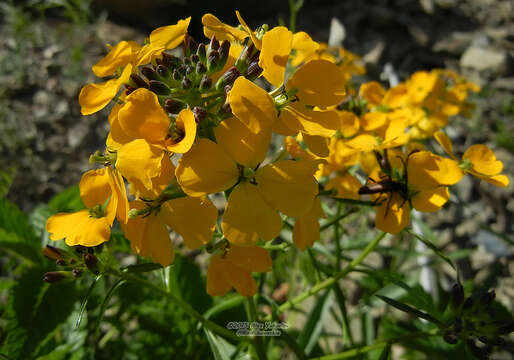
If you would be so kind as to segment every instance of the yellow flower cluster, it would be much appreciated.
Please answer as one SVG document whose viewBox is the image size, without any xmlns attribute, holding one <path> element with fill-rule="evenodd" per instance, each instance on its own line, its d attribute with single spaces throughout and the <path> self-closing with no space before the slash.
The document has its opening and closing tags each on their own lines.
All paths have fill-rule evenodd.
<svg viewBox="0 0 514 360">
<path fill-rule="evenodd" d="M 91 160 L 104 166 L 84 174 L 80 183 L 80 194 L 87 209 L 76 213 L 52 215 L 46 226 L 52 240 L 66 239 L 68 245 L 95 246 L 109 240 L 111 227 L 116 217 L 135 252 L 165 266 L 173 263 L 174 251 L 168 229 L 179 234 L 189 249 L 204 248 L 213 253 L 207 275 L 207 291 L 212 295 L 223 295 L 233 288 L 246 297 L 256 292 L 256 284 L 250 273 L 271 271 L 271 257 L 262 245 L 280 235 L 284 216 L 294 218 L 293 241 L 300 250 L 310 247 L 320 236 L 318 219 L 325 216 L 320 201 L 320 194 L 350 200 L 369 193 L 377 204 L 376 227 L 395 234 L 407 225 L 411 207 L 425 212 L 437 210 L 449 199 L 448 186 L 455 184 L 466 172 L 503 187 L 509 182 L 492 152 L 483 145 L 471 146 L 460 161 L 453 155 L 451 143 L 439 130 L 446 125 L 449 116 L 467 112 L 471 105 L 465 101 L 469 91 L 477 91 L 476 86 L 447 71 L 418 72 L 402 84 L 386 91 L 378 82 L 364 83 L 357 93 L 350 83 L 352 76 L 364 74 L 358 57 L 342 49 L 315 42 L 304 32 L 293 33 L 283 26 L 251 29 L 236 10 L 239 27 L 228 26 L 209 13 L 203 16 L 204 33 L 210 42 L 200 45 L 186 32 L 191 18 L 154 30 L 144 45 L 124 40 L 111 48 L 107 55 L 92 67 L 97 77 L 112 77 L 105 82 L 85 85 L 80 93 L 79 100 L 83 115 L 93 114 L 114 101 L 109 118 L 110 129 L 105 152 L 92 155 Z M 446 159 L 421 148 L 414 140 L 430 138 L 433 134 L 452 159 Z M 283 151 L 268 157 L 271 141 L 279 135 L 285 136 Z M 227 202 L 221 216 L 211 201 L 212 195 L 223 192 Z M 358 164 L 369 180 L 365 185 L 355 177 Z M 184 56 L 180 57 L 167 53 L 181 44 Z M 130 203 L 127 196 L 125 180 L 129 184 Z"/>
</svg>

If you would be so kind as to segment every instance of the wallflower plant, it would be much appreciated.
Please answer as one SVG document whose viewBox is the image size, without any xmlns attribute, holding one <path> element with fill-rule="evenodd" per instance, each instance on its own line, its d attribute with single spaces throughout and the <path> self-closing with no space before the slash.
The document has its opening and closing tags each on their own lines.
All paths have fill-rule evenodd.
<svg viewBox="0 0 514 360">
<path fill-rule="evenodd" d="M 440 210 L 450 198 L 450 188 L 468 173 L 494 185 L 507 186 L 509 182 L 493 152 L 484 145 L 472 145 L 460 159 L 454 155 L 450 139 L 441 131 L 452 116 L 468 113 L 467 95 L 478 88 L 449 70 L 419 71 L 390 90 L 375 81 L 358 84 L 354 76 L 365 73 L 358 57 L 344 49 L 316 42 L 306 33 L 280 26 L 251 28 L 238 11 L 239 26 L 227 25 L 210 13 L 201 17 L 207 42 L 199 44 L 187 33 L 190 17 L 153 31 L 143 45 L 127 40 L 109 47 L 109 52 L 92 67 L 95 76 L 109 79 L 84 86 L 78 95 L 83 115 L 93 114 L 112 104 L 108 120 L 110 128 L 105 148 L 94 153 L 89 160 L 98 166 L 82 175 L 80 194 L 86 209 L 73 213 L 60 213 L 50 216 L 45 225 L 52 241 L 64 239 L 68 246 L 95 247 L 112 242 L 111 229 L 120 227 L 134 254 L 150 260 L 157 268 L 173 266 L 176 253 L 201 252 L 206 270 L 206 292 L 216 298 L 235 290 L 245 302 L 250 322 L 278 319 L 289 309 L 333 286 L 351 271 L 368 269 L 362 263 L 388 233 L 402 238 L 408 234 L 412 208 L 424 213 Z M 266 296 L 265 275 L 276 271 L 275 262 L 278 253 L 294 251 L 294 247 L 310 256 L 319 281 L 310 288 L 280 305 Z M 380 232 L 341 270 L 343 256 L 339 241 L 326 256 L 336 259 L 334 272 L 320 265 L 313 250 L 333 240 L 322 234 L 331 227 L 338 238 L 343 232 L 340 222 L 350 215 L 356 222 L 368 208 L 376 208 L 375 226 Z M 269 357 L 264 346 L 270 342 L 257 336 L 239 337 L 164 290 L 158 290 L 197 321 L 211 334 L 250 345 L 250 353 L 261 359 Z M 145 286 L 158 287 L 100 258 L 102 273 Z M 427 316 L 434 325 L 426 334 L 443 336 L 452 344 L 467 336 Z M 314 344 L 306 346 L 302 337 L 298 345 L 295 339 L 283 339 L 299 359 L 311 354 Z M 433 136 L 451 158 L 446 158 L 430 151 Z M 410 307 L 385 297 L 390 305 L 415 314 Z M 333 359 L 350 356 L 352 347 Z M 355 354 L 373 350 L 365 346 Z M 382 342 L 384 349 L 395 341 Z"/>
</svg>

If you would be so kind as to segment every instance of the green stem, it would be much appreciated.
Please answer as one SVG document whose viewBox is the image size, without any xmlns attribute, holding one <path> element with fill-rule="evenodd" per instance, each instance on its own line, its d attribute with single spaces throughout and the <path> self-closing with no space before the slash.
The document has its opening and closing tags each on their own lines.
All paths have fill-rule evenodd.
<svg viewBox="0 0 514 360">
<path fill-rule="evenodd" d="M 357 208 L 353 208 L 348 211 L 348 212 L 338 215 L 333 219 L 326 223 L 320 226 L 320 231 L 322 231 L 332 226 L 333 225 L 338 223 L 339 221 L 352 214 L 359 211 L 359 209 Z"/>
<path fill-rule="evenodd" d="M 202 324 L 206 328 L 219 335 L 236 342 L 244 341 L 248 341 L 248 339 L 239 337 L 234 333 L 207 319 L 194 309 L 190 305 L 166 290 L 146 280 L 128 273 L 121 273 L 113 269 L 109 269 L 108 273 L 119 277 L 127 281 L 133 282 L 158 292 L 183 310 L 187 314 Z"/>
<path fill-rule="evenodd" d="M 348 264 L 343 270 L 319 283 L 303 293 L 299 295 L 293 299 L 283 304 L 279 307 L 279 311 L 282 312 L 287 310 L 293 307 L 302 302 L 311 296 L 316 294 L 321 291 L 333 285 L 335 282 L 344 277 L 363 261 L 367 256 L 371 252 L 372 252 L 382 239 L 385 237 L 386 233 L 380 232 L 373 240 L 363 251 L 360 255 Z M 270 315 L 265 319 L 269 322 Z"/>
<path fill-rule="evenodd" d="M 408 339 L 420 337 L 436 336 L 439 335 L 439 329 L 436 328 L 428 332 L 419 332 L 408 334 L 402 337 L 392 339 L 388 339 L 380 340 L 370 345 L 365 346 L 352 349 L 346 351 L 338 354 L 334 354 L 321 357 L 311 358 L 311 360 L 336 360 L 349 358 L 375 350 L 383 347 L 390 343 L 390 344 L 404 341 Z"/>
<path fill-rule="evenodd" d="M 250 296 L 245 299 L 245 307 L 247 314 L 248 322 L 251 324 L 258 321 L 257 315 L 257 311 L 253 296 Z M 267 360 L 266 352 L 263 345 L 261 336 L 256 336 L 252 343 L 256 351 L 257 357 L 260 360 Z"/>
</svg>

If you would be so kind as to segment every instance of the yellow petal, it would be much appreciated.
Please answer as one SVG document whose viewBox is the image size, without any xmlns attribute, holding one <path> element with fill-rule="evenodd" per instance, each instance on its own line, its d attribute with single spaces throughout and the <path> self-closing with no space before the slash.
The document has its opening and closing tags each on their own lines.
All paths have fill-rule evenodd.
<svg viewBox="0 0 514 360">
<path fill-rule="evenodd" d="M 473 165 L 472 170 L 479 173 L 484 175 L 491 176 L 499 174 L 503 170 L 503 165 L 501 161 L 497 160 L 495 155 L 493 151 L 486 146 L 481 144 L 475 144 L 470 147 L 465 151 L 463 155 L 463 159 L 469 159 Z"/>
<path fill-rule="evenodd" d="M 364 114 L 361 118 L 361 124 L 360 124 L 365 131 L 372 131 L 384 126 L 387 120 L 387 114 L 383 112 L 377 111 L 373 112 L 371 112 Z"/>
<path fill-rule="evenodd" d="M 238 41 L 242 42 L 242 41 L 249 36 L 246 32 L 235 27 L 230 26 L 221 22 L 217 17 L 209 13 L 208 13 L 203 16 L 201 21 L 204 26 L 203 30 L 205 36 L 209 39 L 215 36 L 219 41 L 226 40 L 231 42 Z M 233 44 L 230 45 L 233 46 Z"/>
<path fill-rule="evenodd" d="M 137 54 L 136 65 L 137 66 L 145 65 L 151 63 L 154 59 L 158 57 L 164 52 L 165 48 L 164 46 L 156 46 L 155 44 L 149 43 L 144 46 L 141 49 Z"/>
<path fill-rule="evenodd" d="M 56 214 L 49 218 L 46 224 L 46 228 L 50 234 L 50 239 L 57 240 L 64 238 L 67 245 L 71 246 L 80 245 L 89 247 L 98 245 L 109 240 L 110 236 L 110 224 L 107 218 L 103 217 L 99 218 L 94 218 L 89 216 L 88 210 L 82 210 L 75 213 L 62 213 Z"/>
<path fill-rule="evenodd" d="M 160 27 L 152 31 L 149 38 L 151 44 L 158 47 L 162 46 L 166 49 L 171 49 L 175 48 L 181 44 L 187 31 L 191 18 L 192 17 L 187 18 L 179 21 L 174 25 Z"/>
<path fill-rule="evenodd" d="M 237 181 L 239 177 L 239 170 L 234 160 L 225 152 L 221 146 L 205 138 L 201 138 L 191 149 L 188 153 L 184 154 L 179 161 L 175 174 L 184 192 L 191 196 L 201 196 L 226 190 L 233 186 Z"/>
<path fill-rule="evenodd" d="M 438 132 L 434 133 L 434 137 L 439 144 L 440 144 L 443 149 L 450 157 L 454 158 L 453 149 L 451 141 L 446 134 L 441 131 L 436 131 Z"/>
<path fill-rule="evenodd" d="M 127 96 L 125 105 L 119 110 L 118 117 L 122 130 L 128 135 L 134 138 L 141 138 L 146 140 L 152 144 L 162 144 L 167 136 L 170 120 L 160 105 L 157 96 L 152 92 L 144 88 L 139 88 Z"/>
<path fill-rule="evenodd" d="M 375 222 L 375 225 L 379 230 L 393 234 L 397 234 L 408 225 L 410 218 L 410 207 L 409 202 L 404 199 L 397 193 L 393 193 L 391 202 L 387 197 L 382 203 L 377 210 Z"/>
<path fill-rule="evenodd" d="M 456 161 L 440 157 L 428 151 L 419 151 L 409 156 L 407 166 L 408 184 L 413 190 L 420 191 L 433 189 L 441 185 L 453 185 L 462 179 L 463 173 Z"/>
<path fill-rule="evenodd" d="M 345 142 L 345 145 L 351 148 L 359 151 L 363 151 L 365 152 L 373 150 L 377 145 L 377 140 L 374 136 L 367 134 L 361 134 L 363 135 L 359 135 L 354 138 L 350 140 Z"/>
<path fill-rule="evenodd" d="M 104 204 L 112 193 L 112 189 L 110 179 L 107 170 L 104 168 L 94 170 L 90 170 L 83 174 L 79 185 L 81 198 L 84 204 L 87 208 L 91 208 L 97 205 L 104 205 Z"/>
<path fill-rule="evenodd" d="M 359 118 L 352 112 L 346 111 L 338 112 L 340 120 L 340 131 L 345 138 L 353 137 L 358 131 L 360 127 L 360 123 Z"/>
<path fill-rule="evenodd" d="M 107 81 L 107 82 L 95 84 L 88 84 L 82 88 L 79 94 L 79 102 L 81 106 L 81 113 L 84 115 L 90 115 L 104 108 L 116 95 L 121 85 L 128 81 L 132 71 L 132 65 L 128 64 L 124 69 L 121 75 L 118 79 L 112 79 Z"/>
<path fill-rule="evenodd" d="M 154 262 L 160 263 L 163 267 L 169 265 L 173 262 L 174 256 L 174 249 L 167 229 L 160 214 L 152 214 L 148 216 L 144 217 L 131 218 L 126 224 L 121 223 L 122 228 L 126 237 L 130 240 L 133 251 L 142 256 L 150 258 Z M 140 201 L 135 201 L 130 203 L 131 208 L 142 209 L 145 205 Z"/>
<path fill-rule="evenodd" d="M 406 83 L 401 83 L 396 86 L 390 89 L 386 92 L 382 103 L 386 105 L 390 108 L 396 108 L 405 106 L 408 104 L 409 100 Z"/>
<path fill-rule="evenodd" d="M 111 48 L 108 54 L 94 65 L 93 64 L 92 70 L 94 74 L 98 77 L 105 77 L 114 74 L 118 68 L 123 67 L 129 63 L 135 60 L 136 53 L 140 50 L 141 46 L 135 42 L 131 41 L 122 41 L 118 43 L 118 44 Z"/>
<path fill-rule="evenodd" d="M 258 246 L 239 246 L 231 244 L 230 249 L 225 257 L 225 260 L 230 262 L 239 267 L 251 272 L 269 272 L 272 268 L 272 260 L 267 250 Z"/>
<path fill-rule="evenodd" d="M 303 32 L 298 32 L 293 35 L 292 47 L 296 52 L 291 63 L 295 67 L 296 67 L 313 55 L 318 50 L 319 46 L 318 42 L 313 41 L 311 37 L 307 33 Z"/>
<path fill-rule="evenodd" d="M 312 60 L 299 68 L 289 80 L 286 85 L 287 90 L 294 88 L 298 89 L 297 95 L 302 103 L 323 108 L 337 104 L 344 99 L 346 95 L 345 88 L 345 80 L 344 75 L 338 67 L 334 63 L 324 60 Z"/>
<path fill-rule="evenodd" d="M 253 43 L 258 50 L 262 50 L 262 41 L 257 38 L 254 33 L 244 20 L 240 14 L 238 10 L 236 10 L 236 15 L 239 21 L 242 26 L 246 31 L 250 37 Z"/>
<path fill-rule="evenodd" d="M 337 191 L 336 197 L 338 198 L 359 200 L 358 190 L 363 186 L 355 177 L 348 173 L 342 175 L 338 175 L 330 180 L 325 187 L 327 190 L 336 189 Z"/>
<path fill-rule="evenodd" d="M 214 296 L 222 296 L 226 294 L 232 287 L 232 286 L 229 282 L 225 280 L 224 272 L 224 260 L 220 257 L 222 256 L 218 254 L 213 256 L 212 255 L 207 272 L 207 281 L 206 290 L 209 295 Z"/>
<path fill-rule="evenodd" d="M 121 104 L 115 104 L 108 118 L 108 121 L 111 127 L 106 142 L 107 147 L 113 150 L 117 150 L 123 145 L 133 140 L 133 138 L 126 134 L 122 129 L 118 119 L 118 113 L 122 106 Z"/>
<path fill-rule="evenodd" d="M 283 83 L 287 63 L 292 46 L 293 34 L 286 28 L 282 26 L 278 26 L 265 33 L 262 39 L 262 49 L 259 58 L 259 66 L 263 69 L 262 76 L 264 76 L 268 82 L 276 87 L 280 87 Z"/>
<path fill-rule="evenodd" d="M 216 221 L 218 216 L 218 212 L 216 208 L 208 198 L 198 198 L 186 197 L 167 201 L 161 208 L 161 212 L 164 220 L 171 229 L 181 235 L 187 247 L 191 249 L 196 249 L 204 245 L 210 241 L 216 225 Z"/>
<path fill-rule="evenodd" d="M 277 118 L 277 113 L 273 101 L 267 92 L 252 82 L 241 76 L 237 78 L 231 90 L 228 94 L 227 100 L 229 101 L 233 114 L 249 128 L 252 132 L 257 133 L 262 129 L 271 127 Z"/>
<path fill-rule="evenodd" d="M 313 175 L 317 170 L 321 160 L 315 161 L 302 161 L 281 160 L 271 164 L 269 164 L 259 169 L 256 174 L 257 186 L 259 191 L 269 204 L 283 213 L 289 216 L 296 217 L 303 215 L 312 207 L 312 203 L 318 192 L 318 185 Z"/>
<path fill-rule="evenodd" d="M 194 115 L 192 111 L 188 109 L 181 110 L 176 119 L 176 127 L 185 135 L 178 142 L 174 142 L 169 138 L 165 141 L 165 145 L 166 149 L 170 152 L 179 153 L 185 153 L 189 151 L 194 142 L 196 138 L 197 126 L 196 121 Z"/>
<path fill-rule="evenodd" d="M 249 271 L 239 267 L 228 261 L 224 261 L 223 268 L 223 274 L 226 281 L 231 284 L 240 295 L 245 297 L 249 296 L 253 296 L 257 291 L 257 285 L 255 281 L 251 275 Z"/>
<path fill-rule="evenodd" d="M 164 155 L 163 151 L 157 147 L 153 146 L 143 139 L 136 139 L 129 143 L 122 146 L 117 153 L 116 168 L 128 181 L 139 180 L 149 191 L 152 187 L 152 178 L 159 176 L 161 169 L 161 162 Z"/>
<path fill-rule="evenodd" d="M 326 137 L 310 135 L 302 132 L 303 139 L 307 147 L 311 152 L 320 157 L 327 157 L 329 154 L 329 138 Z"/>
<path fill-rule="evenodd" d="M 448 200 L 450 196 L 449 192 L 447 187 L 440 187 L 430 190 L 425 190 L 418 193 L 411 197 L 412 205 L 415 209 L 424 212 L 433 212 L 439 210 Z"/>
<path fill-rule="evenodd" d="M 363 97 L 367 101 L 369 108 L 375 107 L 381 105 L 386 91 L 381 84 L 376 81 L 373 81 L 362 84 L 359 90 L 359 96 Z"/>
<path fill-rule="evenodd" d="M 237 163 L 253 169 L 265 159 L 271 139 L 271 129 L 267 128 L 256 134 L 252 132 L 248 126 L 237 118 L 233 117 L 221 122 L 215 130 L 216 139 L 218 143 Z"/>
<path fill-rule="evenodd" d="M 314 201 L 312 207 L 307 213 L 296 219 L 293 230 L 293 241 L 296 246 L 303 252 L 307 247 L 312 247 L 314 243 L 320 239 L 320 228 L 318 220 L 320 213 L 323 214 L 319 198 L 317 197 Z"/>
<path fill-rule="evenodd" d="M 272 240 L 280 233 L 282 226 L 282 221 L 278 212 L 268 205 L 264 200 L 255 185 L 245 182 L 237 185 L 230 194 L 222 221 L 222 229 L 225 237 L 233 244 L 246 246 L 255 244 L 260 238 L 266 241 Z"/>
<path fill-rule="evenodd" d="M 161 162 L 161 170 L 159 176 L 151 178 L 151 189 L 147 189 L 140 180 L 132 177 L 130 184 L 130 193 L 137 198 L 142 198 L 153 199 L 157 197 L 170 183 L 175 177 L 175 168 L 171 162 L 169 155 L 163 154 Z"/>
<path fill-rule="evenodd" d="M 322 111 L 311 110 L 302 104 L 297 102 L 289 105 L 282 109 L 280 115 L 280 120 L 284 122 L 287 127 L 311 135 L 327 137 L 333 136 L 340 126 L 340 121 L 337 112 L 332 110 Z"/>
<path fill-rule="evenodd" d="M 128 221 L 128 217 L 129 205 L 126 190 L 125 184 L 122 176 L 120 172 L 113 170 L 109 166 L 107 169 L 109 176 L 113 193 L 113 194 L 117 199 L 116 216 L 119 221 L 125 223 Z"/>
<path fill-rule="evenodd" d="M 509 179 L 508 177 L 504 175 L 486 176 L 481 175 L 477 174 L 472 174 L 475 176 L 483 180 L 496 186 L 503 187 L 507 187 L 509 184 Z"/>
</svg>

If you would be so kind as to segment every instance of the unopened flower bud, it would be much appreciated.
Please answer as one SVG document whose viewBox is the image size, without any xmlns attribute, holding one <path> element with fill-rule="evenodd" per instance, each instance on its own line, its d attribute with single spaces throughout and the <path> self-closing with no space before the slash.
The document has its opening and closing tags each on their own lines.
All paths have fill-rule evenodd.
<svg viewBox="0 0 514 360">
<path fill-rule="evenodd" d="M 84 262 L 87 268 L 91 271 L 96 272 L 97 270 L 97 266 L 98 260 L 94 254 L 90 253 L 87 253 L 83 255 Z"/>
<path fill-rule="evenodd" d="M 224 87 L 224 91 L 225 95 L 229 95 L 227 94 L 231 91 L 232 87 L 231 85 L 227 85 Z"/>
<path fill-rule="evenodd" d="M 211 88 L 212 84 L 212 79 L 206 75 L 203 75 L 202 79 L 201 79 L 199 87 L 201 91 L 205 91 Z"/>
<path fill-rule="evenodd" d="M 182 102 L 172 99 L 167 99 L 165 102 L 165 106 L 164 106 L 167 112 L 171 114 L 176 114 L 178 113 L 183 109 L 184 105 Z"/>
<path fill-rule="evenodd" d="M 150 67 L 146 66 L 141 69 L 142 74 L 148 79 L 151 80 L 158 80 L 159 78 L 159 76 L 155 70 Z"/>
<path fill-rule="evenodd" d="M 48 245 L 46 245 L 46 247 L 42 249 L 43 254 L 48 258 L 51 260 L 58 260 L 62 259 L 62 253 L 58 248 Z"/>
<path fill-rule="evenodd" d="M 157 95 L 169 95 L 171 92 L 170 88 L 167 85 L 160 81 L 155 80 L 151 80 L 149 84 L 149 90 L 153 92 Z"/>
<path fill-rule="evenodd" d="M 457 335 L 450 331 L 448 331 L 443 335 L 443 339 L 448 343 L 451 344 L 455 344 L 459 341 L 459 337 Z"/>
<path fill-rule="evenodd" d="M 196 55 L 197 54 L 199 58 L 199 60 L 203 63 L 205 63 L 207 57 L 206 54 L 206 48 L 205 44 L 200 44 L 197 49 Z"/>
<path fill-rule="evenodd" d="M 182 78 L 182 76 L 179 71 L 180 70 L 176 69 L 174 70 L 173 71 L 172 76 L 173 80 L 178 81 Z"/>
<path fill-rule="evenodd" d="M 67 271 L 56 271 L 52 272 L 49 272 L 45 273 L 42 280 L 48 283 L 56 283 L 62 280 L 71 278 L 71 273 Z"/>
<path fill-rule="evenodd" d="M 190 61 L 195 64 L 199 62 L 200 59 L 198 55 L 196 54 L 192 54 L 190 57 Z"/>
<path fill-rule="evenodd" d="M 198 45 L 194 38 L 188 34 L 186 34 L 184 38 L 183 46 L 184 54 L 185 57 L 189 57 L 189 56 L 197 51 Z"/>
<path fill-rule="evenodd" d="M 263 70 L 259 65 L 258 62 L 252 62 L 249 66 L 247 70 L 247 73 L 246 78 L 247 78 L 251 81 L 255 80 L 256 79 L 262 74 Z"/>
<path fill-rule="evenodd" d="M 158 65 L 156 69 L 158 75 L 164 78 L 169 78 L 171 74 L 170 70 L 166 67 L 162 65 Z"/>
<path fill-rule="evenodd" d="M 135 74 L 131 74 L 130 78 L 138 88 L 148 88 L 148 85 L 145 80 L 140 77 L 139 75 Z"/>
<path fill-rule="evenodd" d="M 133 91 L 137 90 L 137 87 L 131 86 L 127 86 L 126 84 L 126 88 L 125 93 L 126 95 L 130 95 Z"/>
<path fill-rule="evenodd" d="M 190 59 L 191 58 L 184 58 L 183 60 L 183 64 L 187 65 L 191 65 L 192 63 Z"/>
<path fill-rule="evenodd" d="M 207 68 L 206 67 L 203 63 L 199 62 L 196 63 L 196 67 L 195 69 L 197 74 L 205 74 L 207 72 Z"/>
<path fill-rule="evenodd" d="M 233 66 L 227 70 L 219 79 L 216 84 L 216 89 L 219 90 L 223 89 L 228 85 L 232 85 L 237 78 L 241 75 L 237 68 Z"/>
<path fill-rule="evenodd" d="M 191 65 L 187 65 L 185 69 L 185 75 L 189 75 L 189 74 L 193 73 L 193 72 L 195 68 Z"/>
<path fill-rule="evenodd" d="M 55 261 L 56 265 L 61 266 L 65 266 L 67 264 L 65 260 L 63 259 L 58 259 Z"/>
<path fill-rule="evenodd" d="M 452 288 L 450 296 L 450 304 L 452 311 L 455 311 L 461 307 L 464 301 L 464 291 L 462 286 L 460 283 L 456 283 Z"/>
<path fill-rule="evenodd" d="M 186 77 L 184 77 L 181 82 L 181 88 L 183 89 L 187 89 L 191 88 L 192 84 L 191 80 L 190 80 Z"/>
<path fill-rule="evenodd" d="M 171 70 L 171 69 L 175 68 L 180 61 L 176 56 L 163 52 L 162 55 L 162 65 L 166 67 Z"/>
<path fill-rule="evenodd" d="M 232 112 L 231 107 L 229 102 L 224 103 L 221 107 L 221 111 L 227 114 L 231 114 Z"/>
<path fill-rule="evenodd" d="M 72 271 L 72 275 L 76 278 L 80 277 L 82 274 L 82 270 L 78 269 L 73 269 Z"/>
<path fill-rule="evenodd" d="M 208 56 L 207 63 L 207 68 L 209 73 L 211 74 L 221 69 L 222 68 L 218 66 L 219 62 L 219 53 L 216 51 L 211 51 Z"/>
<path fill-rule="evenodd" d="M 205 118 L 207 114 L 207 113 L 206 109 L 201 107 L 196 106 L 192 109 L 195 119 L 196 123 L 198 123 L 202 122 Z"/>
<path fill-rule="evenodd" d="M 209 43 L 208 47 L 207 52 L 210 52 L 214 50 L 218 50 L 220 46 L 219 42 L 216 38 L 215 35 L 213 35 Z"/>
</svg>

